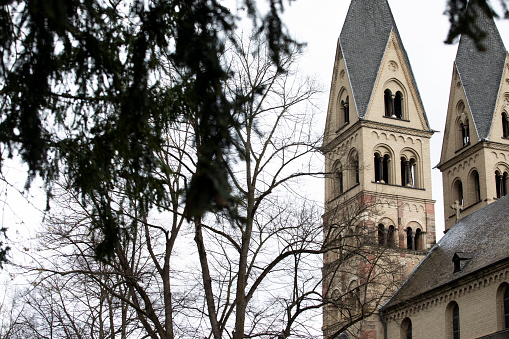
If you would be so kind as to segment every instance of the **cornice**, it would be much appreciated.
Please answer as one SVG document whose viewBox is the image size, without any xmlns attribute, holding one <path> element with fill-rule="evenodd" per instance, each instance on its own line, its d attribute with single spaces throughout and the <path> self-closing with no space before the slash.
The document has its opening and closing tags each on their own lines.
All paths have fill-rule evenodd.
<svg viewBox="0 0 509 339">
<path fill-rule="evenodd" d="M 383 313 L 386 314 L 386 320 L 389 321 L 401 320 L 408 316 L 414 315 L 420 311 L 436 306 L 443 303 L 448 303 L 452 300 L 456 300 L 466 294 L 495 283 L 499 284 L 503 281 L 507 281 L 509 277 L 509 257 L 502 261 L 473 272 L 468 275 L 449 282 L 443 285 L 430 290 L 410 299 L 391 306 L 386 308 L 382 307 Z"/>
<path fill-rule="evenodd" d="M 482 149 L 505 151 L 509 152 L 509 145 L 491 141 L 485 140 L 479 142 L 472 146 L 466 148 L 450 159 L 443 163 L 436 164 L 436 167 L 442 172 L 448 169 L 459 162 L 460 162 L 473 155 Z"/>
<path fill-rule="evenodd" d="M 398 200 L 403 200 L 407 202 L 419 203 L 424 204 L 433 204 L 437 201 L 431 199 L 419 198 L 412 196 L 400 195 L 384 193 L 374 191 L 362 190 L 358 192 L 347 198 L 345 195 L 348 191 L 337 197 L 326 202 L 326 211 L 322 217 L 326 218 L 338 210 L 353 203 L 357 203 L 361 197 L 366 196 L 373 196 L 377 199 Z M 358 184 L 351 189 L 359 187 Z M 375 199 L 374 205 L 375 207 L 377 203 Z M 339 200 L 343 197 L 343 201 Z"/>
<path fill-rule="evenodd" d="M 370 128 L 378 130 L 409 135 L 418 137 L 427 138 L 429 139 L 436 132 L 432 130 L 428 131 L 406 127 L 396 125 L 373 121 L 365 120 L 359 120 L 343 132 L 338 135 L 330 142 L 326 145 L 322 146 L 320 150 L 324 153 L 327 153 L 331 151 L 337 146 L 353 134 L 362 128 Z"/>
</svg>

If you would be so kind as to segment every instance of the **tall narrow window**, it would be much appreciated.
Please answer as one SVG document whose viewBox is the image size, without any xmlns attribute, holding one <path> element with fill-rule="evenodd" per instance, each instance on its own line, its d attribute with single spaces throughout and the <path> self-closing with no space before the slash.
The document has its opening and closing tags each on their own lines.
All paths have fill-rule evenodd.
<svg viewBox="0 0 509 339">
<path fill-rule="evenodd" d="M 383 224 L 379 224 L 378 227 L 378 242 L 379 246 L 384 246 L 386 242 L 385 233 L 385 228 Z"/>
<path fill-rule="evenodd" d="M 412 250 L 413 248 L 414 243 L 413 240 L 413 231 L 411 227 L 408 227 L 406 231 L 407 239 L 407 249 Z"/>
<path fill-rule="evenodd" d="M 457 304 L 455 304 L 452 309 L 452 321 L 453 339 L 460 339 L 460 325 L 459 312 L 459 308 Z"/>
<path fill-rule="evenodd" d="M 381 154 L 376 153 L 374 156 L 374 160 L 375 178 L 375 182 L 381 182 L 382 174 L 381 174 L 382 169 L 381 162 L 383 158 L 379 155 Z"/>
<path fill-rule="evenodd" d="M 384 92 L 384 99 L 385 111 L 385 115 L 386 117 L 390 117 L 394 116 L 394 102 L 393 98 L 392 93 L 389 89 L 386 89 Z"/>
<path fill-rule="evenodd" d="M 357 157 L 354 160 L 354 164 L 355 178 L 355 182 L 357 185 L 360 181 L 359 172 L 359 161 Z"/>
<path fill-rule="evenodd" d="M 390 158 L 389 155 L 381 156 L 380 154 L 376 153 L 374 158 L 375 164 L 374 162 L 375 172 L 375 182 L 384 183 L 388 183 L 389 181 L 389 162 Z"/>
<path fill-rule="evenodd" d="M 509 173 L 505 172 L 503 174 L 498 171 L 495 172 L 495 176 L 496 188 L 497 198 L 501 198 L 507 194 L 507 184 L 508 174 Z"/>
<path fill-rule="evenodd" d="M 339 191 L 340 194 L 343 193 L 344 189 L 343 178 L 343 172 L 341 169 L 338 173 L 338 177 Z"/>
<path fill-rule="evenodd" d="M 422 250 L 423 248 L 422 242 L 423 242 L 422 236 L 422 232 L 420 228 L 418 228 L 417 230 L 416 228 L 414 243 L 415 243 L 414 248 L 416 250 Z"/>
<path fill-rule="evenodd" d="M 465 123 L 460 123 L 460 126 L 462 138 L 462 146 L 466 146 L 470 144 L 469 130 L 469 126 L 468 119 L 466 119 Z"/>
<path fill-rule="evenodd" d="M 455 201 L 459 201 L 458 202 L 460 206 L 464 206 L 463 189 L 462 183 L 461 180 L 456 180 L 453 186 L 453 196 L 452 203 L 454 204 Z"/>
<path fill-rule="evenodd" d="M 394 239 L 395 227 L 391 225 L 392 226 L 389 226 L 387 234 L 387 246 L 390 247 L 394 247 Z"/>
<path fill-rule="evenodd" d="M 349 122 L 349 97 L 347 96 L 346 100 L 343 104 L 344 112 L 344 124 L 350 123 Z"/>
<path fill-rule="evenodd" d="M 403 103 L 402 105 L 403 98 L 402 93 L 398 91 L 395 96 L 394 99 L 394 114 L 396 118 L 401 119 L 402 119 L 403 115 Z"/>
<path fill-rule="evenodd" d="M 403 339 L 412 339 L 412 323 L 410 319 L 408 318 L 406 318 L 402 321 L 401 326 L 401 334 L 400 338 Z"/>
<path fill-rule="evenodd" d="M 407 160 L 406 158 L 402 157 L 401 158 L 401 176 L 402 186 L 415 187 L 415 172 L 416 162 L 414 158 Z"/>
<path fill-rule="evenodd" d="M 343 176 L 343 171 L 341 165 L 340 165 L 335 169 L 333 186 L 334 188 L 334 195 L 338 195 L 343 193 L 344 189 Z"/>
<path fill-rule="evenodd" d="M 504 316 L 504 325 L 506 329 L 509 328 L 509 287 L 506 286 L 504 294 L 503 302 Z"/>
<path fill-rule="evenodd" d="M 505 111 L 503 114 L 502 112 L 502 121 L 503 133 L 503 137 L 505 138 L 509 137 L 509 117 Z"/>
<path fill-rule="evenodd" d="M 480 184 L 479 175 L 477 171 L 475 171 L 474 176 L 474 186 L 475 202 L 479 202 L 481 200 L 480 191 Z"/>
</svg>

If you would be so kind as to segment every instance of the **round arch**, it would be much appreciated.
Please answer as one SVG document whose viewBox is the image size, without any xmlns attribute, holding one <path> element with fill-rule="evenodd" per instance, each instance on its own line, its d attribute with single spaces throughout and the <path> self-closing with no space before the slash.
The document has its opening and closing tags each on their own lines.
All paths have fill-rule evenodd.
<svg viewBox="0 0 509 339">
<path fill-rule="evenodd" d="M 424 187 L 424 183 L 421 157 L 418 152 L 411 148 L 406 147 L 400 152 L 401 182 L 401 186 L 407 186 L 411 187 L 420 188 Z"/>
<path fill-rule="evenodd" d="M 383 86 L 384 92 L 384 103 L 386 108 L 385 112 L 385 116 L 395 117 L 401 119 L 405 120 L 409 120 L 408 111 L 408 96 L 407 91 L 405 87 L 402 82 L 395 78 L 391 78 L 385 82 Z M 387 95 L 391 95 L 394 100 L 389 103 Z"/>
</svg>

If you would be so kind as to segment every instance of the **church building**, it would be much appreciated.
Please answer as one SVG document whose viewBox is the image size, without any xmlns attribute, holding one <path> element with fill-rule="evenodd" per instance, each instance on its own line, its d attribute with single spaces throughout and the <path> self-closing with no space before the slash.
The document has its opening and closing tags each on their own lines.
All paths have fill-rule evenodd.
<svg viewBox="0 0 509 339">
<path fill-rule="evenodd" d="M 430 127 L 404 47 L 387 0 L 352 0 L 338 42 L 333 72 L 322 151 L 325 156 L 326 179 L 325 185 L 324 243 L 328 250 L 324 255 L 323 276 L 323 296 L 327 302 L 323 310 L 323 338 L 452 338 L 483 338 L 488 335 L 503 335 L 509 326 L 509 212 L 509 199 L 503 198 L 509 188 L 509 58 L 494 21 L 477 11 L 478 23 L 488 34 L 485 53 L 478 51 L 470 39 L 462 36 L 454 65 L 441 158 L 438 167 L 443 175 L 446 236 L 436 245 L 434 204 L 431 189 L 430 139 L 434 131 Z"/>
</svg>

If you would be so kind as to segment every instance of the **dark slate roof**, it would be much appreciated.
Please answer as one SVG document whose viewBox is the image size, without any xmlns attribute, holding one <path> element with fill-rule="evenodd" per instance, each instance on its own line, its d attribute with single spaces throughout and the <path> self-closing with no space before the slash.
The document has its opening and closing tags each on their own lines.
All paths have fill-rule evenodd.
<svg viewBox="0 0 509 339">
<path fill-rule="evenodd" d="M 402 42 L 387 0 L 352 0 L 339 38 L 340 46 L 344 59 L 353 91 L 353 95 L 359 118 L 365 118 L 367 109 L 388 41 L 393 29 L 401 47 L 406 62 L 410 70 L 412 80 L 416 89 L 417 88 L 407 55 Z M 419 100 L 421 100 L 418 92 Z"/>
<path fill-rule="evenodd" d="M 482 10 L 474 9 L 477 14 L 477 23 L 488 35 L 482 44 L 486 47 L 486 51 L 478 51 L 471 38 L 464 36 L 461 37 L 455 61 L 473 118 L 475 127 L 478 135 L 480 139 L 487 139 L 494 114 L 496 102 L 504 68 L 504 64 L 507 52 L 504 45 L 498 30 L 493 19 L 488 17 Z"/>
<path fill-rule="evenodd" d="M 406 301 L 478 271 L 491 265 L 509 259 L 509 195 L 508 195 L 461 219 L 452 227 L 413 271 L 402 285 L 383 307 L 384 309 Z M 470 258 L 461 271 L 454 273 L 454 266 L 453 259 L 455 255 L 461 258 Z"/>
</svg>

